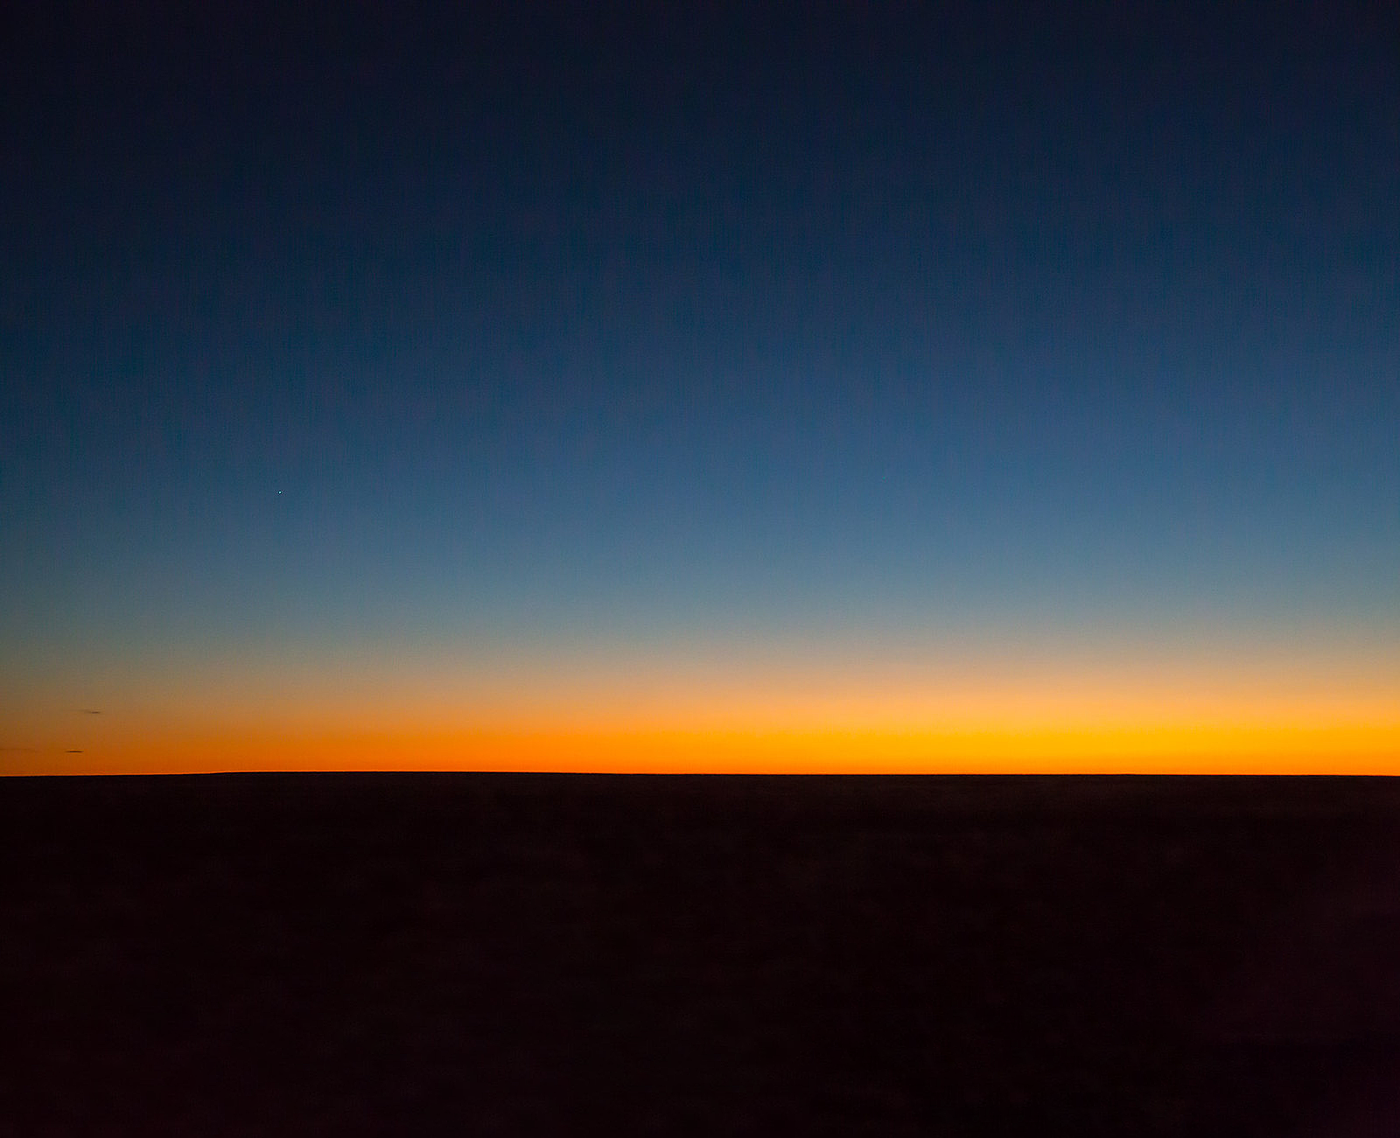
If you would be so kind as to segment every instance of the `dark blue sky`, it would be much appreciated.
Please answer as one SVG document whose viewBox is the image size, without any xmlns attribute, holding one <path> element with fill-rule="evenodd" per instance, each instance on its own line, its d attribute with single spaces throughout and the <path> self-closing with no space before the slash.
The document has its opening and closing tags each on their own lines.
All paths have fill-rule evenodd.
<svg viewBox="0 0 1400 1138">
<path fill-rule="evenodd" d="M 0 653 L 8 675 L 67 652 L 109 658 L 343 642 L 560 644 L 590 637 L 637 642 L 857 628 L 879 637 L 953 625 L 1139 628 L 1150 638 L 1194 621 L 1226 638 L 1289 625 L 1396 630 L 1400 582 L 1400 20 L 1381 6 L 1179 5 L 778 6 L 515 7 L 508 17 L 397 4 L 297 8 L 47 5 L 7 18 L 1 130 Z"/>
</svg>

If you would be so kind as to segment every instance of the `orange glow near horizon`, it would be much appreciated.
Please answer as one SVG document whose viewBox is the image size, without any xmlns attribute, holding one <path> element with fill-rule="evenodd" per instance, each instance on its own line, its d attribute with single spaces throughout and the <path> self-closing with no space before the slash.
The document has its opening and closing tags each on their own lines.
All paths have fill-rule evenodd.
<svg viewBox="0 0 1400 1138">
<path fill-rule="evenodd" d="M 256 770 L 422 770 L 861 773 L 1059 772 L 1400 774 L 1400 698 L 1389 666 L 1310 668 L 1277 664 L 1153 667 L 1106 660 L 1056 672 L 1025 667 L 865 668 L 857 684 L 846 667 L 653 669 L 602 667 L 499 681 L 436 667 L 399 669 L 389 683 L 367 672 L 291 669 L 258 677 L 245 670 L 118 678 L 94 688 L 102 707 L 75 709 L 36 687 L 0 710 L 0 769 L 12 774 L 143 773 Z"/>
<path fill-rule="evenodd" d="M 1118 700 L 1054 706 L 1028 696 L 995 712 L 994 701 L 928 708 L 928 718 L 856 701 L 819 708 L 771 707 L 747 714 L 661 715 L 656 708 L 626 718 L 606 706 L 586 715 L 574 709 L 454 723 L 438 715 L 320 714 L 308 709 L 267 718 L 248 715 L 75 715 L 59 734 L 37 723 L 26 744 L 0 753 L 7 774 L 164 773 L 248 770 L 460 770 L 811 773 L 1189 773 L 1400 774 L 1400 713 L 1393 707 L 1280 705 L 1227 708 L 1196 704 L 1165 710 Z"/>
<path fill-rule="evenodd" d="M 245 771 L 427 770 L 630 773 L 1081 773 L 1400 774 L 1400 724 L 1373 727 L 1291 728 L 1165 727 L 963 731 L 628 729 L 412 731 L 230 731 L 223 733 L 169 732 L 68 753 L 34 749 L 5 755 L 11 774 L 137 774 Z"/>
</svg>

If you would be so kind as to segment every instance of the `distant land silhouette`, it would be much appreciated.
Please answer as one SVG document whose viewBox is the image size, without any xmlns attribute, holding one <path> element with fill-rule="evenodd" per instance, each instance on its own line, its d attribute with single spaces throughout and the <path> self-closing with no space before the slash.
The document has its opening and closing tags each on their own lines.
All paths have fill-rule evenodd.
<svg viewBox="0 0 1400 1138">
<path fill-rule="evenodd" d="M 10 883 L 0 892 L 1 1132 L 8 1134 L 656 1134 L 757 1134 L 1396 1135 L 1400 1120 L 1400 782 L 1388 779 L 1151 777 L 804 777 L 354 774 L 0 780 L 0 850 Z"/>
</svg>

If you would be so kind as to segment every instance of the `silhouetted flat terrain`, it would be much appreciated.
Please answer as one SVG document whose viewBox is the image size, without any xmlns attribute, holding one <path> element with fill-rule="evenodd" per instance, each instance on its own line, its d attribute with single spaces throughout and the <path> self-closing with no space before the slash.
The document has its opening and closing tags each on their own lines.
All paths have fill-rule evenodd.
<svg viewBox="0 0 1400 1138">
<path fill-rule="evenodd" d="M 0 780 L 0 1132 L 11 1134 L 671 1134 L 1122 1134 L 1393 1135 L 1400 1132 L 1400 782 L 1380 779 L 599 777 L 407 774 Z"/>
</svg>

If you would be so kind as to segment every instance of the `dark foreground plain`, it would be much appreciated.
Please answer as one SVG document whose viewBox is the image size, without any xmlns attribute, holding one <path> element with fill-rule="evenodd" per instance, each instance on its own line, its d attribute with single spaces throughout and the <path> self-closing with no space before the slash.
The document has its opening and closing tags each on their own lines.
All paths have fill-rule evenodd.
<svg viewBox="0 0 1400 1138">
<path fill-rule="evenodd" d="M 511 776 L 394 774 L 3 780 L 0 793 L 0 1132 L 19 1135 L 510 1134 L 845 1134 L 1384 1135 L 1400 1134 L 1400 782 L 1381 779 Z"/>
</svg>

